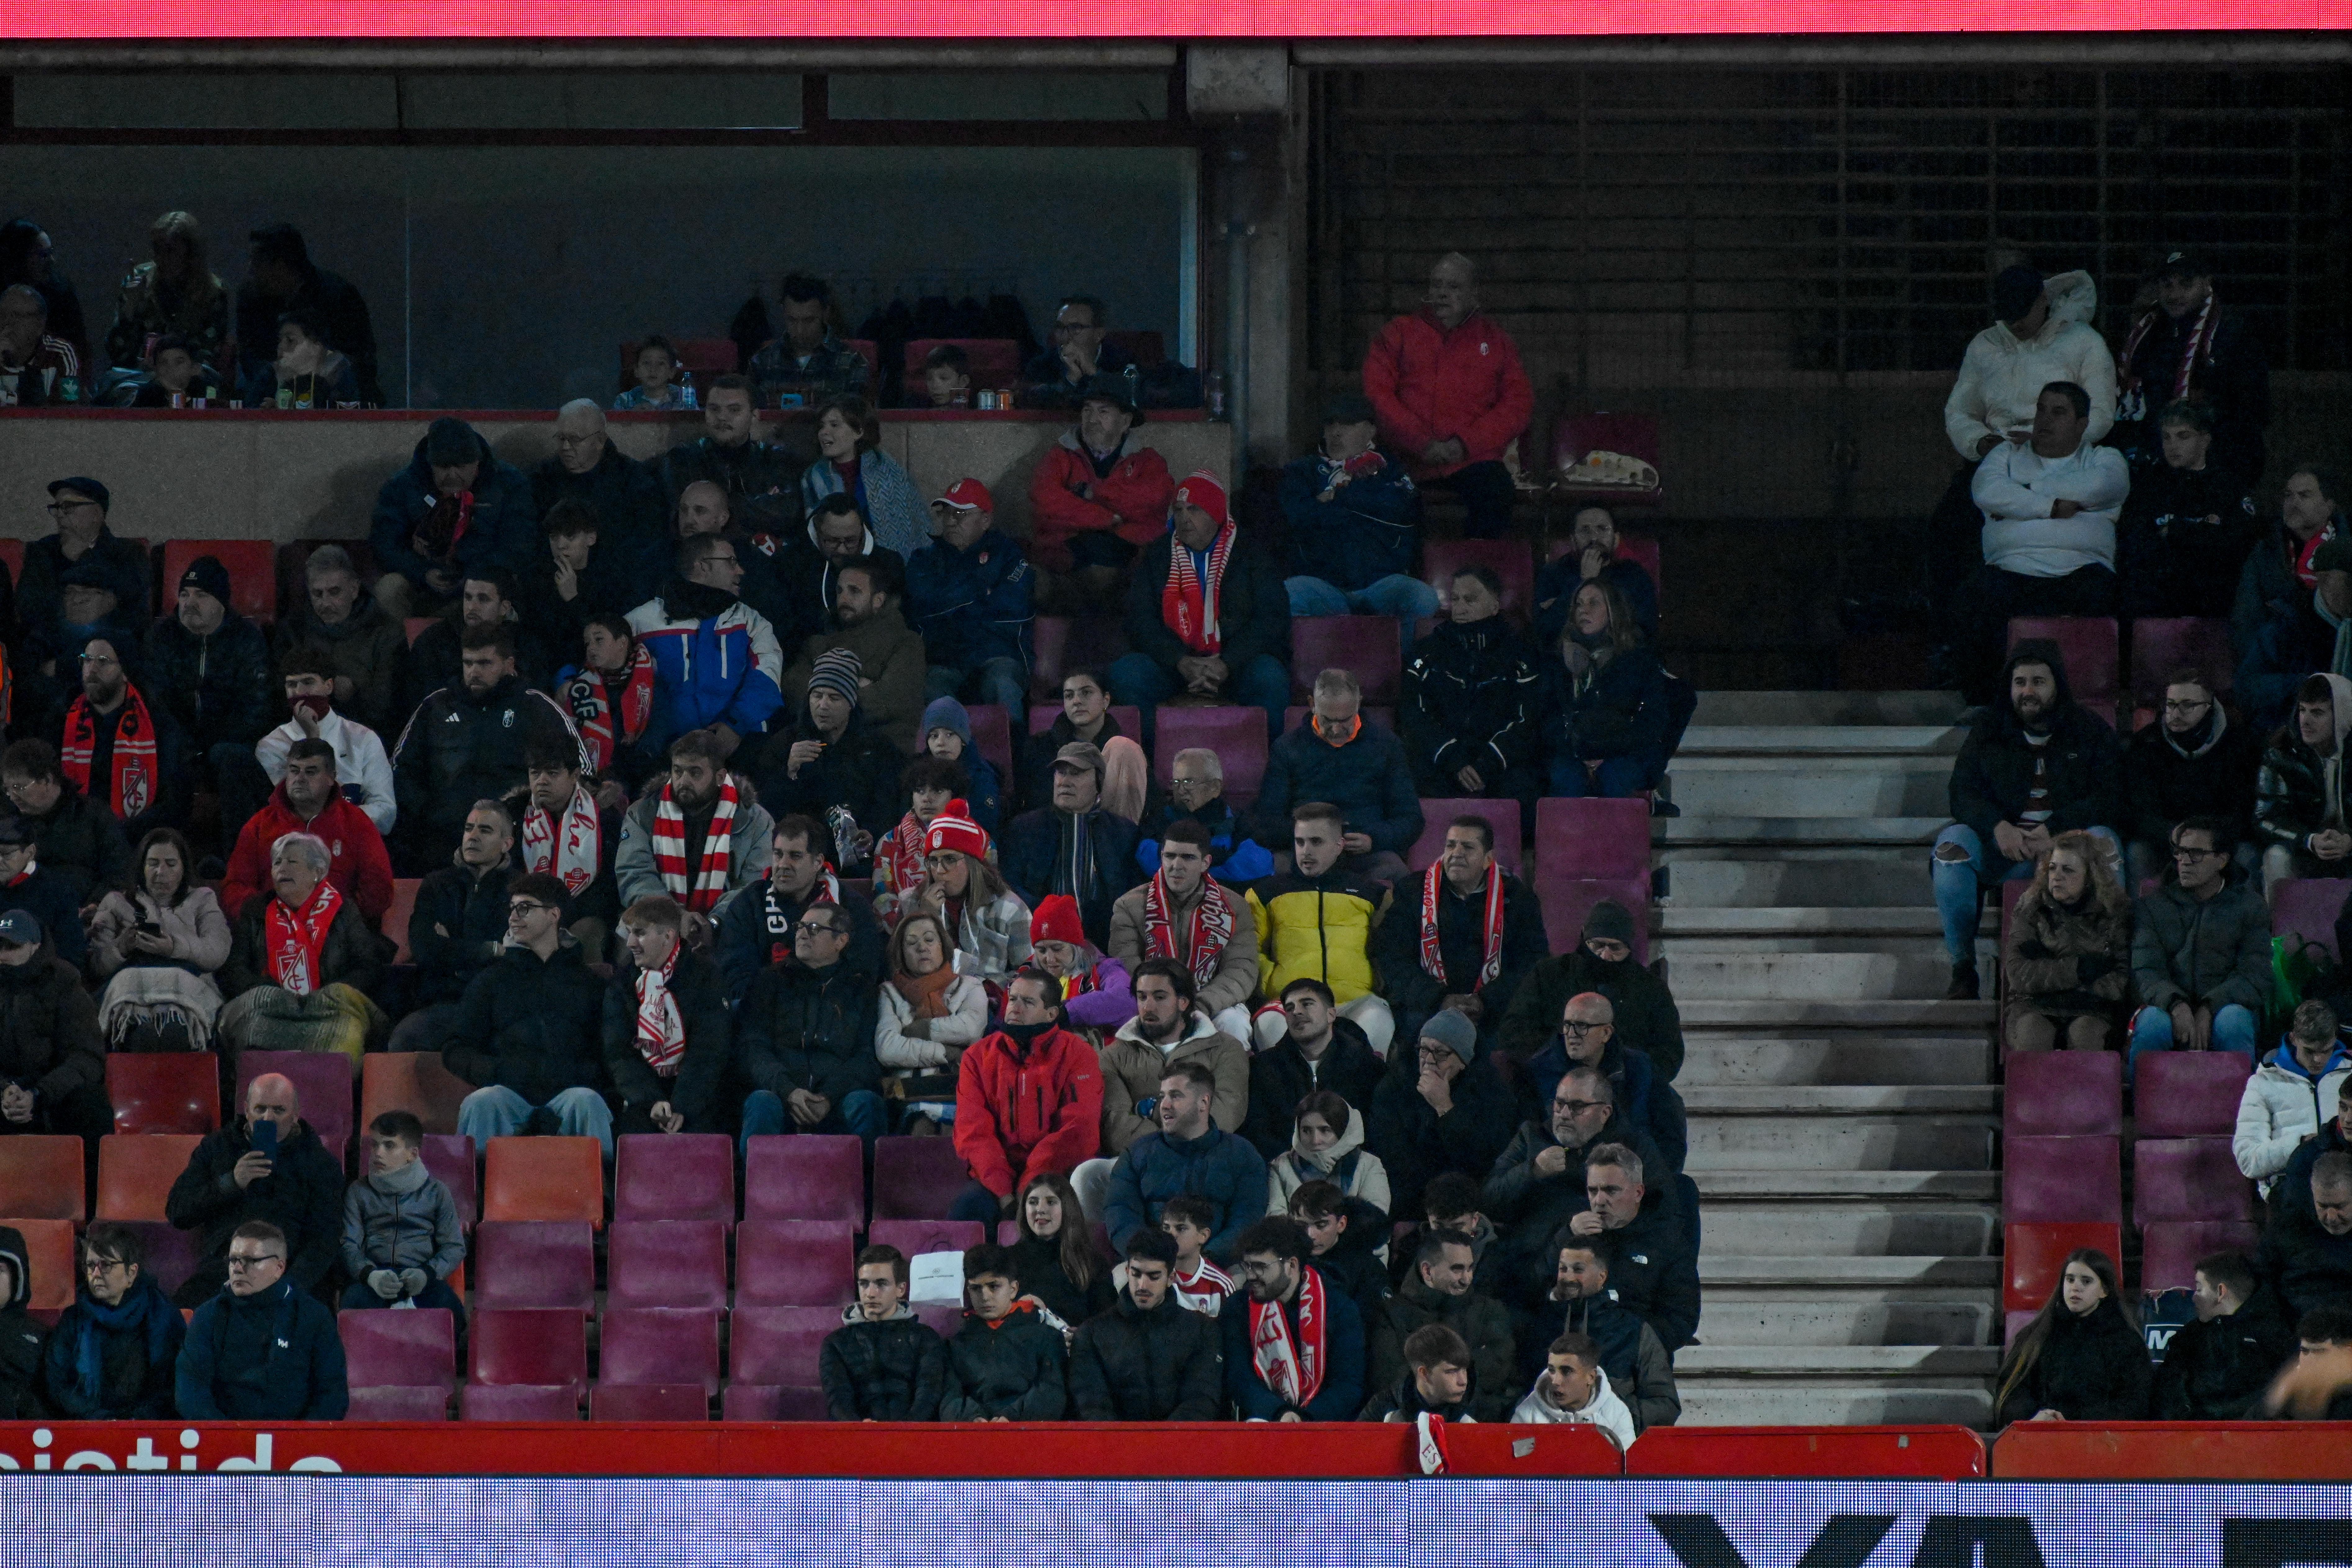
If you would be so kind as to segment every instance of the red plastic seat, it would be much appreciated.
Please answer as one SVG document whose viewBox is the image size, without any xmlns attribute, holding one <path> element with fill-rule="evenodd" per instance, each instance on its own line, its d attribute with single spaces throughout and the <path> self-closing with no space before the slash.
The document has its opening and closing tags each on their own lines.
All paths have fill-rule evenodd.
<svg viewBox="0 0 2352 1568">
<path fill-rule="evenodd" d="M 2111 1136 L 2021 1136 L 2003 1140 L 2001 1182 L 2003 1219 L 2006 1223 L 2053 1222 L 2118 1222 L 2122 1216 L 2120 1139 Z"/>
<path fill-rule="evenodd" d="M 884 1137 L 876 1141 L 873 1163 L 872 1215 L 876 1220 L 941 1218 L 969 1181 L 968 1172 L 950 1138 Z"/>
<path fill-rule="evenodd" d="M 2136 1068 L 2135 1105 L 2137 1135 L 2141 1138 L 2232 1137 L 2235 1131 L 2237 1113 L 2253 1064 L 2236 1051 L 2175 1051 L 2143 1053 Z"/>
<path fill-rule="evenodd" d="M 2133 1221 L 2143 1229 L 2152 1222 L 2171 1221 L 2246 1222 L 2254 1217 L 2252 1185 L 2237 1168 L 2231 1138 L 2143 1138 L 2134 1144 Z"/>
<path fill-rule="evenodd" d="M 208 1133 L 219 1127 L 219 1057 L 210 1052 L 117 1053 L 106 1057 L 106 1093 L 113 1110 L 113 1131 L 119 1134 L 165 1133 Z"/>
<path fill-rule="evenodd" d="M 276 574 L 277 545 L 273 540 L 224 539 L 205 540 L 171 540 L 162 543 L 162 612 L 169 615 L 176 601 L 179 582 L 190 564 L 202 556 L 214 555 L 226 570 L 230 579 L 230 609 L 267 626 L 275 620 L 278 600 Z"/>
<path fill-rule="evenodd" d="M 427 1134 L 456 1134 L 459 1105 L 474 1088 L 446 1069 L 439 1052 L 371 1052 L 362 1058 L 358 1125 L 362 1130 L 371 1126 L 376 1117 L 389 1110 L 405 1110 L 419 1117 Z"/>
<path fill-rule="evenodd" d="M 581 1389 L 570 1384 L 470 1384 L 459 1392 L 460 1419 L 466 1421 L 521 1422 L 579 1421 Z"/>
<path fill-rule="evenodd" d="M 579 1221 L 486 1221 L 477 1228 L 472 1243 L 471 1264 L 477 1301 L 485 1307 L 571 1309 L 584 1312 L 592 1306 L 594 1289 L 593 1237 L 592 1229 Z"/>
<path fill-rule="evenodd" d="M 329 1154 L 348 1169 L 354 1133 L 353 1073 L 351 1059 L 339 1052 L 276 1052 L 247 1050 L 238 1054 L 236 1070 L 236 1105 L 242 1110 L 252 1080 L 269 1072 L 286 1076 L 296 1087 L 299 1117 L 311 1128 Z"/>
<path fill-rule="evenodd" d="M 989 1228 L 980 1222 L 929 1218 L 876 1219 L 868 1230 L 868 1246 L 893 1246 L 910 1259 L 924 1253 L 961 1252 L 989 1240 Z M 909 1140 L 917 1142 L 932 1142 L 936 1140 Z"/>
<path fill-rule="evenodd" d="M 1163 790 L 1172 777 L 1174 759 L 1179 751 L 1198 747 L 1215 752 L 1223 766 L 1224 797 L 1239 811 L 1255 802 L 1266 770 L 1268 744 L 1264 710 L 1240 706 L 1187 707 L 1162 705 L 1157 710 L 1153 775 Z"/>
<path fill-rule="evenodd" d="M 202 1139 L 194 1134 L 110 1134 L 100 1140 L 97 1202 L 94 1217 L 106 1220 L 166 1223 L 165 1202 L 171 1186 L 184 1171 Z"/>
<path fill-rule="evenodd" d="M 2142 1237 L 2142 1289 L 2148 1292 L 2193 1287 L 2197 1260 L 2213 1253 L 2234 1251 L 2252 1257 L 2260 1243 L 2260 1228 L 2250 1221 L 2155 1221 L 2144 1226 Z"/>
<path fill-rule="evenodd" d="M 471 1385 L 567 1386 L 576 1402 L 586 1383 L 586 1315 L 572 1309 L 522 1309 L 482 1306 L 470 1316 L 468 1336 Z"/>
<path fill-rule="evenodd" d="M 1650 802 L 1641 798 L 1546 797 L 1537 801 L 1535 848 L 1538 871 L 1579 878 L 1622 878 L 1649 870 L 1651 852 Z"/>
<path fill-rule="evenodd" d="M 445 1387 L 391 1385 L 353 1385 L 349 1388 L 346 1422 L 385 1423 L 436 1422 L 450 1420 L 450 1388 Z"/>
<path fill-rule="evenodd" d="M 2221 696 L 2232 689 L 2235 660 L 2231 647 L 2229 620 L 2217 617 L 2137 618 L 2131 623 L 2131 690 L 2138 706 L 2159 709 L 2168 676 L 2182 668 L 2198 670 L 2210 691 Z"/>
<path fill-rule="evenodd" d="M 381 933 L 395 943 L 394 963 L 404 964 L 413 963 L 413 954 L 408 941 L 408 928 L 421 885 L 421 879 L 394 878 L 394 895 L 380 925 Z"/>
<path fill-rule="evenodd" d="M 599 1384 L 693 1384 L 700 1387 L 706 1399 L 718 1392 L 720 1364 L 719 1308 L 608 1307 L 600 1321 Z"/>
<path fill-rule="evenodd" d="M 1618 902 L 1633 916 L 1634 932 L 1632 947 L 1633 961 L 1646 965 L 1649 960 L 1649 876 L 1646 870 L 1632 876 L 1614 878 L 1583 878 L 1549 873 L 1539 868 L 1532 880 L 1542 908 L 1548 942 L 1554 954 L 1570 952 L 1581 940 L 1584 922 L 1594 905 L 1605 899 Z"/>
<path fill-rule="evenodd" d="M 2046 1051 L 2014 1055 L 2008 1059 L 2003 1103 L 2003 1136 L 2120 1135 L 2122 1129 L 2122 1055 L 2111 1052 Z"/>
<path fill-rule="evenodd" d="M 1029 709 L 1027 721 L 1029 735 L 1041 734 L 1051 729 L 1062 713 L 1057 693 L 1052 700 L 1034 703 Z M 1137 706 L 1113 703 L 1108 710 L 1121 735 L 1140 742 L 1141 731 L 1140 709 Z"/>
<path fill-rule="evenodd" d="M 738 1308 L 730 1318 L 728 1374 L 730 1384 L 817 1388 L 820 1351 L 824 1339 L 841 1324 L 840 1310 L 827 1307 L 755 1306 Z"/>
<path fill-rule="evenodd" d="M 744 1179 L 744 1219 L 841 1220 L 861 1227 L 866 1217 L 862 1142 L 855 1135 L 783 1134 L 756 1135 L 747 1140 Z"/>
<path fill-rule="evenodd" d="M 2112 722 L 2120 689 L 2117 623 L 2109 617 L 2015 617 L 2007 624 L 2007 647 L 2013 650 L 2019 643 L 2029 640 L 2049 640 L 2057 644 L 2065 667 L 2066 681 L 2074 701 Z"/>
<path fill-rule="evenodd" d="M 842 1221 L 746 1221 L 736 1231 L 736 1300 L 739 1305 L 845 1306 L 855 1300 L 855 1226 Z"/>
<path fill-rule="evenodd" d="M 0 539 L 0 564 L 5 564 L 11 585 L 21 585 L 24 574 L 24 563 L 26 541 L 21 537 Z"/>
<path fill-rule="evenodd" d="M 709 1420 L 709 1395 L 700 1388 L 691 1384 L 614 1384 L 600 1381 L 590 1395 L 590 1420 L 593 1422 L 643 1423 L 653 1422 L 698 1422 Z"/>
<path fill-rule="evenodd" d="M 1612 509 L 1661 505 L 1664 486 L 1612 486 L 1563 479 L 1561 472 L 1595 450 L 1614 452 L 1643 461 L 1663 475 L 1660 422 L 1654 416 L 1603 413 L 1560 414 L 1552 427 L 1549 484 L 1551 494 L 1566 502 L 1602 504 Z"/>
<path fill-rule="evenodd" d="M 829 1419 L 830 1408 L 822 1388 L 730 1383 L 722 1395 L 722 1419 L 726 1421 L 824 1421 Z"/>
<path fill-rule="evenodd" d="M 1315 679 L 1326 668 L 1344 668 L 1353 673 L 1363 687 L 1362 699 L 1367 703 L 1395 704 L 1402 696 L 1402 658 L 1398 626 L 1394 616 L 1351 615 L 1295 617 L 1292 621 L 1292 695 L 1310 701 Z"/>
<path fill-rule="evenodd" d="M 85 1184 L 85 1146 L 79 1136 L 25 1134 L 0 1138 L 0 1214 L 79 1223 L 88 1214 L 88 1195 Z"/>
<path fill-rule="evenodd" d="M 608 1302 L 633 1307 L 719 1309 L 727 1305 L 727 1226 L 717 1219 L 676 1219 L 672 1220 L 616 1220 L 610 1230 L 607 1264 Z"/>
<path fill-rule="evenodd" d="M 904 383 L 910 403 L 921 391 L 920 379 L 925 360 L 936 347 L 950 345 L 961 349 L 968 358 L 971 386 L 975 394 L 982 388 L 1000 389 L 1019 385 L 1022 369 L 1018 342 L 1005 339 L 952 339 L 926 338 L 908 341 L 904 350 Z"/>
<path fill-rule="evenodd" d="M 468 1135 L 427 1132 L 420 1155 L 429 1173 L 449 1189 L 462 1225 L 470 1232 L 479 1218 L 479 1197 L 474 1140 Z"/>
<path fill-rule="evenodd" d="M 337 1324 L 347 1363 L 348 1383 L 353 1387 L 436 1387 L 446 1396 L 457 1378 L 454 1317 L 446 1309 L 378 1310 L 355 1309 L 338 1312 Z"/>
<path fill-rule="evenodd" d="M 708 1219 L 731 1225 L 735 1212 L 733 1140 L 725 1134 L 625 1134 L 617 1139 L 613 1214 L 615 1220 Z"/>
<path fill-rule="evenodd" d="M 2004 1228 L 2004 1309 L 2011 1310 L 2040 1310 L 2059 1285 L 2066 1258 L 2082 1247 L 2096 1247 L 2118 1264 L 2122 1257 L 2120 1223 L 2107 1222 L 2040 1222 L 2007 1225 Z"/>
<path fill-rule="evenodd" d="M 598 1139 L 583 1136 L 499 1137 L 489 1141 L 484 1171 L 483 1216 L 486 1221 L 527 1220 L 577 1220 L 600 1227 L 604 1220 L 603 1152 Z"/>
<path fill-rule="evenodd" d="M 1460 568 L 1484 564 L 1494 571 L 1502 584 L 1502 613 L 1524 623 L 1534 606 L 1534 569 L 1530 550 L 1524 539 L 1429 541 L 1424 549 L 1423 580 L 1438 594 L 1442 607 L 1450 606 L 1452 582 Z"/>
<path fill-rule="evenodd" d="M 1440 858 L 1449 822 L 1457 816 L 1477 816 L 1486 820 L 1493 831 L 1493 848 L 1496 862 L 1514 876 L 1521 873 L 1522 826 L 1518 802 L 1513 800 L 1423 797 L 1421 801 L 1425 827 L 1406 856 L 1408 866 L 1415 872 L 1423 871 Z"/>
<path fill-rule="evenodd" d="M 2274 936 L 2294 935 L 2324 947 L 2332 955 L 2339 957 L 2335 926 L 2348 893 L 2352 893 L 2352 879 L 2286 879 L 2272 885 L 2272 925 Z"/>
<path fill-rule="evenodd" d="M 434 616 L 409 616 L 404 618 L 404 627 L 407 643 L 412 647 L 421 635 L 432 626 L 439 617 Z"/>
<path fill-rule="evenodd" d="M 73 1220 L 52 1217 L 16 1216 L 0 1218 L 0 1226 L 18 1230 L 26 1244 L 30 1298 L 25 1304 L 26 1310 L 53 1326 L 58 1315 L 74 1304 L 80 1277 L 76 1245 L 76 1226 Z M 13 1138 L 0 1142 L 24 1141 Z"/>
</svg>

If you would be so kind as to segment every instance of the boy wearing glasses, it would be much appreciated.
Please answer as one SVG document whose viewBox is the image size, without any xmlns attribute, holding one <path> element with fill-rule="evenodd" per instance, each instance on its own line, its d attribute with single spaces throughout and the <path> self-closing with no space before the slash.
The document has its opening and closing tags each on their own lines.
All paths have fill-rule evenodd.
<svg viewBox="0 0 2352 1568">
<path fill-rule="evenodd" d="M 284 1232 L 264 1220 L 240 1225 L 229 1243 L 227 1286 L 196 1310 L 176 1364 L 176 1405 L 184 1420 L 341 1420 L 349 1404 L 345 1358 L 331 1311 L 287 1279 L 288 1243 Z"/>
<path fill-rule="evenodd" d="M 2174 870 L 2155 891 L 2136 902 L 2132 954 L 2134 990 L 2145 1005 L 2132 1022 L 2126 1077 L 2128 1084 L 2137 1058 L 2145 1052 L 2175 1049 L 2227 1049 L 2254 1058 L 2258 1022 L 2270 993 L 2272 925 L 2263 900 L 2232 865 L 2233 831 L 2216 817 L 2191 817 L 2170 833 Z"/>
</svg>

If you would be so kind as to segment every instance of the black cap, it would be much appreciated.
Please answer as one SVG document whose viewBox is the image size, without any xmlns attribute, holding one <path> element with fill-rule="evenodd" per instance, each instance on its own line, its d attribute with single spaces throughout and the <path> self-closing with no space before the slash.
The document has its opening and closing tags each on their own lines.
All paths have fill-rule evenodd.
<svg viewBox="0 0 2352 1568">
<path fill-rule="evenodd" d="M 444 416 L 435 420 L 428 428 L 425 439 L 427 463 L 436 466 L 455 466 L 477 459 L 481 452 L 481 438 L 464 420 L 452 416 Z"/>
<path fill-rule="evenodd" d="M 53 500 L 62 491 L 69 489 L 96 502 L 103 511 L 110 510 L 110 492 L 102 483 L 87 477 L 70 477 L 50 482 L 46 489 Z"/>
<path fill-rule="evenodd" d="M 1142 412 L 1126 377 L 1122 374 L 1098 374 L 1087 380 L 1082 389 L 1081 401 L 1105 401 L 1131 416 L 1139 424 L 1143 422 Z"/>
<path fill-rule="evenodd" d="M 2211 276 L 2212 269 L 2201 252 L 2187 249 L 2175 249 L 2165 255 L 2155 272 L 2157 279 L 2173 278 L 2190 279 Z"/>
<path fill-rule="evenodd" d="M 1328 399 L 1323 407 L 1321 421 L 1322 425 L 1376 423 L 1375 411 L 1368 397 L 1360 392 L 1347 392 L 1335 395 Z"/>
</svg>

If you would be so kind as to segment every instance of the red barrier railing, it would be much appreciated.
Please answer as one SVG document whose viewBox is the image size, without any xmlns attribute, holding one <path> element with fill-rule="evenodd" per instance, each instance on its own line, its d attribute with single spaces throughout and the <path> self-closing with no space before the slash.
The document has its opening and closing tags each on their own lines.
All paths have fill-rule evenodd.
<svg viewBox="0 0 2352 1568">
<path fill-rule="evenodd" d="M 1960 1426 L 1748 1427 L 1674 1426 L 1645 1432 L 1625 1457 L 1624 1474 L 1643 1477 L 1925 1479 L 1958 1479 L 1983 1478 L 1989 1473 L 1986 1446 L 1977 1433 Z"/>
<path fill-rule="evenodd" d="M 2256 1422 L 2224 1424 L 2155 1422 L 2110 1425 L 2056 1421 L 2016 1423 L 1998 1436 L 1991 1444 L 1992 1475 L 1997 1479 L 2331 1481 L 2352 1480 L 2352 1423 Z"/>
</svg>

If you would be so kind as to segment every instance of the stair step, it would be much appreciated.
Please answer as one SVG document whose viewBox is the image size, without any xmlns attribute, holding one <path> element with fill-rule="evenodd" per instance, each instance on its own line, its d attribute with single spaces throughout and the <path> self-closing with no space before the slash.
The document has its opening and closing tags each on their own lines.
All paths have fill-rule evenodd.
<svg viewBox="0 0 2352 1568">
<path fill-rule="evenodd" d="M 1693 721 L 1693 727 L 1816 725 L 1843 726 L 1948 724 L 1955 723 L 1963 706 L 1957 694 L 1946 691 L 1824 691 L 1718 690 L 1700 692 Z"/>
<path fill-rule="evenodd" d="M 1874 1299 L 1869 1291 L 1845 1290 L 1802 1298 L 1784 1292 L 1709 1287 L 1698 1331 L 1708 1345 L 1982 1345 L 1990 1343 L 1997 1303 L 1991 1292 L 1977 1292 L 1982 1299 Z"/>
<path fill-rule="evenodd" d="M 1992 1204 L 1999 1200 L 1999 1173 L 1988 1170 L 1835 1170 L 1727 1168 L 1690 1171 L 1706 1207 L 1748 1201 L 1795 1199 L 1845 1203 L 1951 1201 Z"/>
<path fill-rule="evenodd" d="M 1924 998 L 1889 998 L 1850 1000 L 1710 996 L 1685 999 L 1680 991 L 1681 975 L 1675 976 L 1679 1012 L 1686 1033 L 1699 1028 L 1748 1029 L 1775 1026 L 1825 1026 L 1861 1029 L 1912 1028 L 1938 1031 L 1988 1031 L 1995 1019 L 1995 1005 L 1990 1000 L 1953 1002 Z"/>
<path fill-rule="evenodd" d="M 1864 1378 L 1849 1381 L 1778 1384 L 1753 1379 L 1710 1379 L 1678 1384 L 1682 1408 L 1679 1426 L 1955 1425 L 1979 1428 L 1990 1426 L 1995 1415 L 1990 1392 L 1982 1386 L 1914 1386 Z"/>
<path fill-rule="evenodd" d="M 1678 759 L 1672 768 L 1671 795 L 1685 814 L 1713 817 L 1742 816 L 1796 819 L 1927 817 L 1948 810 L 1950 767 L 1949 758 L 1857 759 L 1838 763 L 1826 758 L 1782 758 L 1751 761 L 1726 757 Z"/>
<path fill-rule="evenodd" d="M 1770 1086 L 1865 1086 L 1982 1084 L 1990 1077 L 1991 1050 L 1984 1036 L 1896 1038 L 1881 1037 L 1760 1038 L 1744 1033 L 1727 1039 L 1707 1035 L 1686 1039 L 1685 1062 L 1675 1083 L 1687 1100 L 1696 1089 Z"/>
<path fill-rule="evenodd" d="M 1951 819 L 1948 815 L 1861 817 L 1840 816 L 1686 816 L 1653 819 L 1654 841 L 1668 847 L 1713 846 L 1811 847 L 1915 847 L 1921 851 L 1921 876 L 1925 877 L 1924 851 Z"/>
<path fill-rule="evenodd" d="M 1705 1257 L 1761 1253 L 1853 1257 L 1981 1256 L 1997 1249 L 1998 1226 L 1991 1206 L 1793 1203 L 1747 1203 L 1717 1206 L 1705 1211 L 1717 1222 L 1706 1227 Z"/>
<path fill-rule="evenodd" d="M 1757 958 L 1814 953 L 1927 960 L 1938 967 L 1937 980 L 1938 994 L 1949 979 L 1949 964 L 1939 932 L 1708 932 L 1663 938 L 1653 942 L 1654 956 L 1665 956 L 1678 965 L 1717 958 Z M 1984 931 L 1980 937 L 1990 944 L 1998 931 Z"/>
<path fill-rule="evenodd" d="M 1916 903 L 1902 906 L 1853 906 L 1791 905 L 1685 907 L 1677 889 L 1675 902 L 1659 912 L 1653 928 L 1669 940 L 1843 936 L 1864 938 L 1926 937 L 1940 940 L 1941 929 L 1939 913 L 1931 904 Z M 1998 917 L 1994 912 L 1989 930 L 1998 931 Z"/>
<path fill-rule="evenodd" d="M 1990 1085 L 1792 1085 L 1753 1087 L 1687 1084 L 1680 1089 L 1686 1109 L 1694 1116 L 1764 1116 L 1882 1115 L 1899 1112 L 1991 1114 L 1999 1110 L 2000 1089 Z"/>
<path fill-rule="evenodd" d="M 1725 951 L 1718 949 L 1677 953 L 1670 966 L 1670 984 L 1677 1000 L 1822 1003 L 1898 1001 L 1929 1002 L 1941 997 L 1950 980 L 1950 964 L 1940 950 L 1904 953 Z"/>
<path fill-rule="evenodd" d="M 1677 916 L 1715 910 L 1767 912 L 1776 907 L 1917 907 L 1929 896 L 1926 855 L 1920 847 L 1906 845 L 1857 851 L 1829 849 L 1771 851 L 1746 846 L 1668 847 L 1661 851 L 1662 863 L 1671 867 L 1669 914 Z"/>
<path fill-rule="evenodd" d="M 1784 1289 L 1801 1291 L 1849 1289 L 1890 1289 L 1934 1287 L 1949 1289 L 1993 1289 L 2000 1284 L 2000 1258 L 1993 1257 L 1958 1256 L 1750 1256 L 1703 1253 L 1698 1264 L 1703 1284 L 1710 1290 L 1719 1286 Z"/>
<path fill-rule="evenodd" d="M 1999 1121 L 1994 1117 L 1790 1117 L 1775 1120 L 1760 1118 L 1706 1118 L 1690 1122 L 1687 1169 L 1694 1176 L 1709 1169 L 1757 1170 L 1780 1167 L 1811 1171 L 1904 1170 L 1935 1171 L 1988 1169 Z"/>
<path fill-rule="evenodd" d="M 1676 1352 L 1674 1364 L 1678 1382 L 1690 1377 L 1811 1377 L 1848 1378 L 1865 1375 L 1969 1379 L 1990 1377 L 1997 1371 L 2001 1351 L 1990 1346 L 1920 1344 L 1869 1345 L 1774 1345 L 1712 1344 L 1703 1340 Z"/>
<path fill-rule="evenodd" d="M 1948 774 L 1950 760 L 1959 750 L 1967 731 L 1954 725 L 1719 725 L 1693 723 L 1686 731 L 1672 764 L 1678 770 L 1687 759 L 1744 760 L 1751 766 L 1787 757 L 1832 764 L 1889 759 L 1940 759 L 1941 769 Z"/>
</svg>

